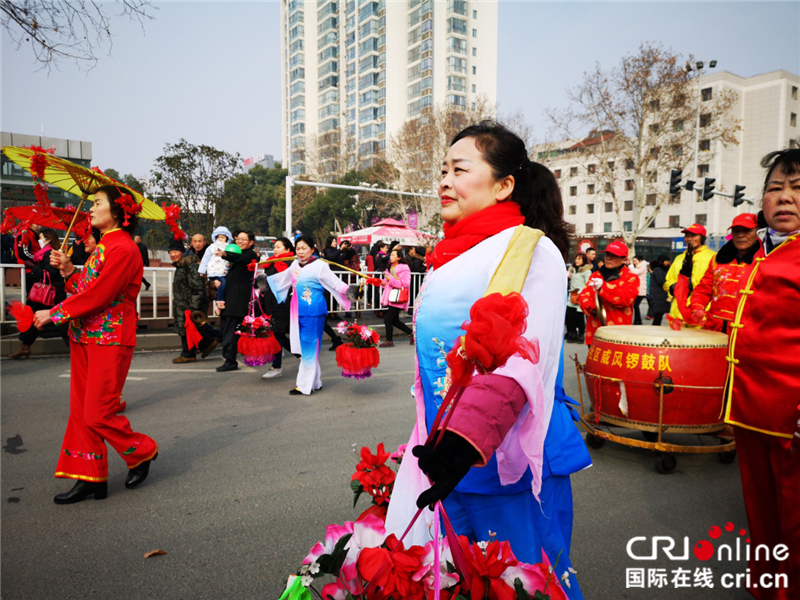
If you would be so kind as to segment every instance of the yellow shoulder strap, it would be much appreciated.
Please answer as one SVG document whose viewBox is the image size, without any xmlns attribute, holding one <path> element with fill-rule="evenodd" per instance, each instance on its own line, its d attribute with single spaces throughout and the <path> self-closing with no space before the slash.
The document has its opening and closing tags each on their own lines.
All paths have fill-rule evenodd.
<svg viewBox="0 0 800 600">
<path fill-rule="evenodd" d="M 497 293 L 508 294 L 514 292 L 521 293 L 530 268 L 532 256 L 540 238 L 544 235 L 543 231 L 520 225 L 514 230 L 505 253 L 493 275 L 485 294 Z"/>
</svg>

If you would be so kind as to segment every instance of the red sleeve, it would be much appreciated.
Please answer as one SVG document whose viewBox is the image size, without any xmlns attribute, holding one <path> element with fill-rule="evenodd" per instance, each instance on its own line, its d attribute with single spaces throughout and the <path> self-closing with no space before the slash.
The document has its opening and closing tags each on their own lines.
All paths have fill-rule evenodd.
<svg viewBox="0 0 800 600">
<path fill-rule="evenodd" d="M 516 421 L 519 414 L 527 401 L 527 397 L 521 386 L 513 379 L 499 375 L 476 375 L 469 386 L 465 389 L 452 416 L 447 428 L 467 440 L 481 455 L 482 461 L 475 466 L 485 466 Z"/>
<path fill-rule="evenodd" d="M 583 312 L 588 314 L 592 311 L 596 311 L 596 306 L 594 290 L 588 283 L 594 279 L 601 278 L 603 277 L 598 273 L 593 273 L 587 281 L 587 284 L 580 292 L 578 296 L 578 303 Z"/>
<path fill-rule="evenodd" d="M 622 269 L 620 275 L 619 279 L 609 282 L 605 282 L 601 288 L 599 294 L 603 301 L 609 305 L 623 308 L 632 305 L 638 295 L 639 287 L 639 278 L 627 269 Z"/>
<path fill-rule="evenodd" d="M 141 269 L 141 257 L 136 249 L 135 255 L 126 248 L 108 248 L 103 265 L 97 277 L 80 293 L 71 296 L 50 310 L 51 317 L 57 325 L 64 321 L 75 319 L 98 313 L 110 305 L 112 301 L 121 295 L 130 283 L 136 272 L 137 268 Z"/>
<path fill-rule="evenodd" d="M 691 294 L 691 307 L 692 311 L 697 310 L 705 310 L 711 300 L 713 292 L 714 271 L 716 266 L 716 259 L 713 257 L 707 269 L 702 278 Z"/>
</svg>

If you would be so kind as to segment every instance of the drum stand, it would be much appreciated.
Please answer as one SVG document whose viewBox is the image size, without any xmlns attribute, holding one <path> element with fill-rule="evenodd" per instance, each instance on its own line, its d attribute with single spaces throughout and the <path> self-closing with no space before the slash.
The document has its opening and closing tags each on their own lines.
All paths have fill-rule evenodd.
<svg viewBox="0 0 800 600">
<path fill-rule="evenodd" d="M 736 458 L 735 442 L 725 437 L 719 437 L 720 445 L 687 445 L 662 442 L 662 434 L 669 430 L 670 426 L 663 426 L 664 393 L 668 394 L 676 387 L 692 388 L 692 386 L 676 386 L 669 377 L 664 377 L 663 372 L 659 371 L 659 375 L 654 385 L 659 389 L 659 423 L 655 432 L 627 424 L 615 423 L 600 420 L 593 410 L 586 412 L 584 404 L 581 375 L 586 379 L 585 366 L 575 354 L 571 359 L 575 362 L 581 410 L 580 424 L 587 430 L 586 443 L 592 448 L 597 449 L 602 448 L 607 440 L 624 445 L 656 451 L 655 469 L 662 474 L 671 474 L 678 464 L 672 453 L 701 454 L 717 453 L 719 461 L 724 464 L 731 464 Z M 628 429 L 642 431 L 645 441 L 617 435 L 600 429 L 601 424 L 607 426 L 614 425 Z M 721 428 L 715 431 L 709 430 L 706 435 L 717 435 Z M 592 375 L 601 379 L 612 379 L 607 377 Z M 589 385 L 588 379 L 585 384 Z"/>
</svg>

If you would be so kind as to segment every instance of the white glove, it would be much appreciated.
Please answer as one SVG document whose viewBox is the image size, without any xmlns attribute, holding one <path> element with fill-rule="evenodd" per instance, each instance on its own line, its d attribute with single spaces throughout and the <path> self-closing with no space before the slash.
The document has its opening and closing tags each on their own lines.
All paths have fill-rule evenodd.
<svg viewBox="0 0 800 600">
<path fill-rule="evenodd" d="M 588 281 L 588 285 L 594 289 L 599 291 L 604 282 L 602 279 L 595 278 L 597 279 L 592 279 Z"/>
</svg>

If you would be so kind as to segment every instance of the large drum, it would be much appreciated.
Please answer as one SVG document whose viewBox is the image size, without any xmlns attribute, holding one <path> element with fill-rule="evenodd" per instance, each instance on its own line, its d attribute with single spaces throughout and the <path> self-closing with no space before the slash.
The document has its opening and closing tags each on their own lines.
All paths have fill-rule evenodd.
<svg viewBox="0 0 800 600">
<path fill-rule="evenodd" d="M 690 329 L 675 331 L 665 327 L 627 326 L 608 326 L 597 329 L 585 365 L 585 374 L 588 391 L 593 403 L 596 418 L 608 423 L 645 431 L 658 431 L 660 421 L 664 432 L 685 433 L 708 433 L 723 430 L 723 392 L 727 370 L 727 335 L 718 332 Z M 663 405 L 660 409 L 659 383 L 663 383 Z"/>
</svg>

